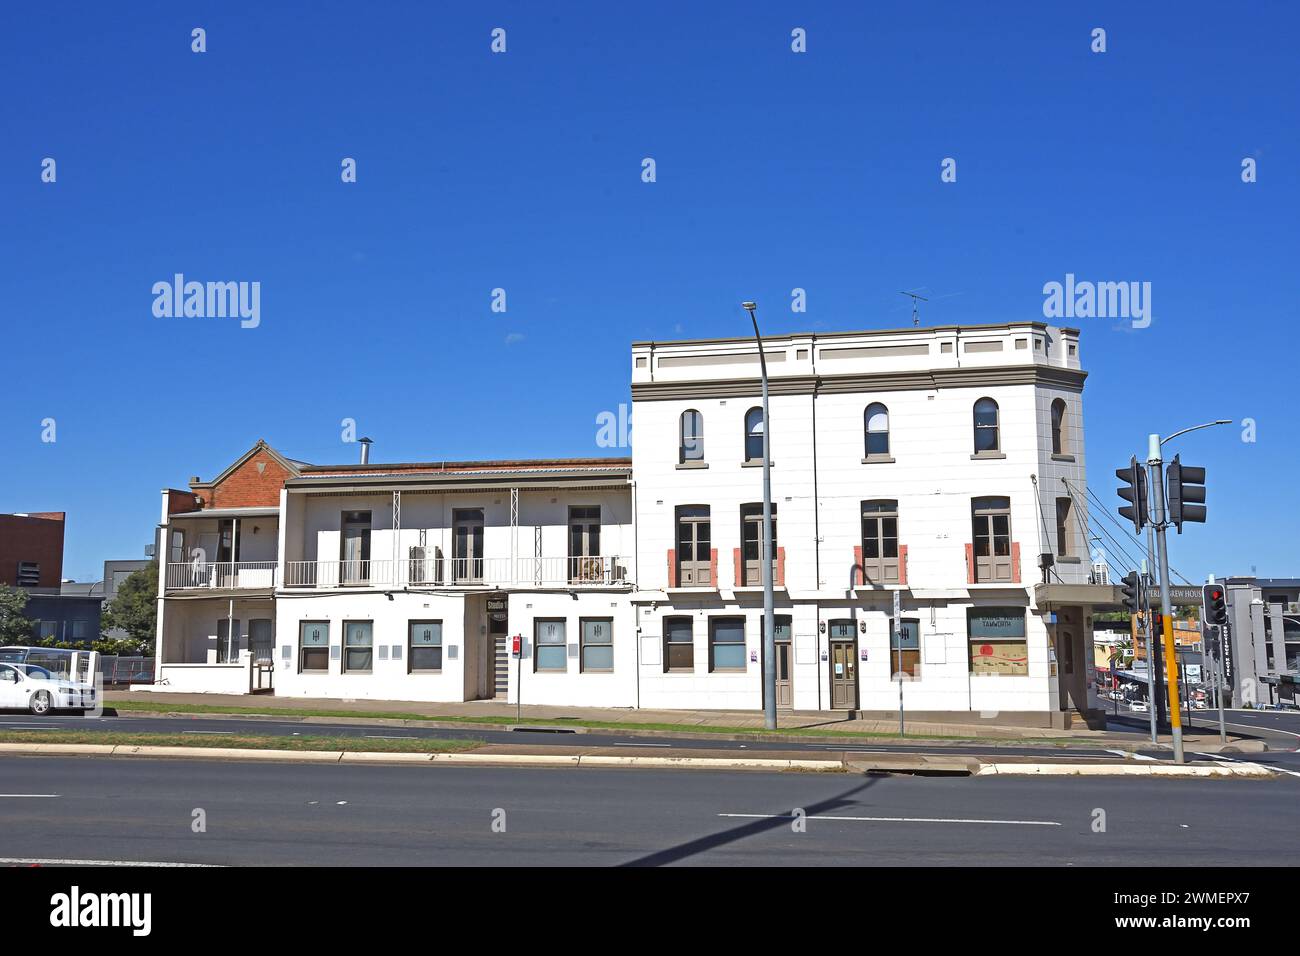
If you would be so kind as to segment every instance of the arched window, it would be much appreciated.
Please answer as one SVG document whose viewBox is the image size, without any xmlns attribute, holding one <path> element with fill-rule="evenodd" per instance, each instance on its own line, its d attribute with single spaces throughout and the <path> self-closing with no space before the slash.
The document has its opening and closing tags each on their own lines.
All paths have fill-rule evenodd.
<svg viewBox="0 0 1300 956">
<path fill-rule="evenodd" d="M 1064 455 L 1069 453 L 1065 419 L 1066 411 L 1066 404 L 1063 399 L 1058 398 L 1052 402 L 1051 411 L 1052 453 L 1058 455 Z"/>
<path fill-rule="evenodd" d="M 745 461 L 750 462 L 759 462 L 763 461 L 764 427 L 763 413 L 761 407 L 754 407 L 747 412 L 745 418 Z"/>
<path fill-rule="evenodd" d="M 865 452 L 867 458 L 888 456 L 890 451 L 889 430 L 889 415 L 887 407 L 880 403 L 873 403 L 867 406 L 864 415 L 865 441 Z"/>
<path fill-rule="evenodd" d="M 973 411 L 974 431 L 974 450 L 976 454 L 998 452 L 1000 448 L 999 429 L 999 406 L 993 399 L 985 397 L 975 402 Z"/>
<path fill-rule="evenodd" d="M 703 420 L 702 415 L 698 410 L 689 409 L 682 413 L 680 421 L 680 439 L 679 460 L 682 464 L 695 461 L 703 461 L 704 457 L 703 432 Z"/>
</svg>

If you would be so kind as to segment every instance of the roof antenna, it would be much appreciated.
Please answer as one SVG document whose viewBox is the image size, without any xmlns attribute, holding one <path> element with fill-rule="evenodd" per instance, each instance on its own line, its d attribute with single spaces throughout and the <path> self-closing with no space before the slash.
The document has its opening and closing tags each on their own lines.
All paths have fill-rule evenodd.
<svg viewBox="0 0 1300 956">
<path fill-rule="evenodd" d="M 898 293 L 912 298 L 913 312 L 912 314 L 914 327 L 919 327 L 919 314 L 917 304 L 917 300 L 929 302 L 929 299 L 913 292 L 900 292 Z"/>
</svg>

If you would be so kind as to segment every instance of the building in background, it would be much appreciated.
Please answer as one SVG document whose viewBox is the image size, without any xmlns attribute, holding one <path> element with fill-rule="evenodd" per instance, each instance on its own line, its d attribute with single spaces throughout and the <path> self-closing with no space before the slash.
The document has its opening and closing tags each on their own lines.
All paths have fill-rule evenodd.
<svg viewBox="0 0 1300 956">
<path fill-rule="evenodd" d="M 30 593 L 59 594 L 62 578 L 65 512 L 29 513 L 0 514 L 0 584 L 23 588 Z"/>
<path fill-rule="evenodd" d="M 1225 582 L 1230 638 L 1224 663 L 1228 673 L 1227 683 L 1232 689 L 1233 703 L 1238 706 L 1296 706 L 1296 683 L 1300 676 L 1300 578 L 1271 579 L 1241 576 L 1227 578 Z"/>
</svg>

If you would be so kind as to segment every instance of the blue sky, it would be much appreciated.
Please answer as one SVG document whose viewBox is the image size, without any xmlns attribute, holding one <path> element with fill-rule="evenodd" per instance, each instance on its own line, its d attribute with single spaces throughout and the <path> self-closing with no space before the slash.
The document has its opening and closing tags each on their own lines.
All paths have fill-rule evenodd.
<svg viewBox="0 0 1300 956">
<path fill-rule="evenodd" d="M 746 334 L 741 299 L 756 298 L 766 332 L 899 327 L 911 320 L 901 289 L 927 289 L 926 325 L 1042 318 L 1043 283 L 1064 278 L 1151 282 L 1154 322 L 1140 331 L 1114 319 L 1081 319 L 1089 483 L 1110 504 L 1114 469 L 1146 444 L 1144 436 L 1219 417 L 1256 420 L 1256 442 L 1236 425 L 1181 439 L 1183 458 L 1210 468 L 1209 522 L 1171 539 L 1173 563 L 1195 581 L 1208 572 L 1298 576 L 1297 420 L 1289 400 L 1300 290 L 1295 264 L 1300 97 L 1292 40 L 1300 20 L 1294 4 L 1129 3 L 556 3 L 53 3 L 11 7 L 0 35 L 0 187 L 5 407 L 0 419 L 0 511 L 67 510 L 65 576 L 97 580 L 105 558 L 137 557 L 154 532 L 160 488 L 212 476 L 261 437 L 290 456 L 323 462 L 355 459 L 355 446 L 340 444 L 340 420 L 353 417 L 384 460 L 597 454 L 595 416 L 628 401 L 630 340 Z M 231 319 L 154 318 L 152 285 L 179 272 L 193 279 L 261 282 L 261 325 L 247 330 Z M 340 182 L 341 158 L 357 159 L 358 182 Z M 807 54 L 790 51 L 792 28 L 807 29 Z M 790 312 L 792 288 L 807 289 L 807 313 Z M 207 53 L 190 52 L 193 27 L 207 29 Z M 940 182 L 942 158 L 957 159 L 957 182 Z M 489 52 L 494 27 L 506 29 L 507 53 Z M 507 313 L 491 312 L 491 289 L 506 289 Z M 1092 28 L 1106 29 L 1106 53 L 1090 52 Z M 57 160 L 57 183 L 41 183 L 43 158 Z M 1245 157 L 1257 160 L 1258 182 L 1240 181 Z M 642 158 L 655 158 L 657 182 L 641 182 Z M 45 418 L 56 420 L 56 442 L 41 441 Z"/>
</svg>

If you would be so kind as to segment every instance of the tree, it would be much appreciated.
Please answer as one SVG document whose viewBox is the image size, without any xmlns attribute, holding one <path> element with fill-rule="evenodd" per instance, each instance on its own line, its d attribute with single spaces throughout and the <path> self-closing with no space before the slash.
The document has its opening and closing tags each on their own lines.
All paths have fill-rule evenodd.
<svg viewBox="0 0 1300 956">
<path fill-rule="evenodd" d="M 102 628 L 106 630 L 118 628 L 126 631 L 130 640 L 141 654 L 148 655 L 152 653 L 156 637 L 156 625 L 158 582 L 158 562 L 153 562 L 148 566 L 130 574 L 120 586 L 114 599 L 106 604 L 102 618 Z"/>
<path fill-rule="evenodd" d="M 0 584 L 0 645 L 20 645 L 28 643 L 32 636 L 34 623 L 23 614 L 29 597 L 27 591 Z"/>
</svg>

